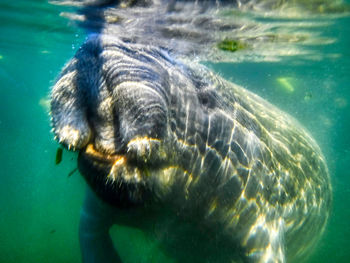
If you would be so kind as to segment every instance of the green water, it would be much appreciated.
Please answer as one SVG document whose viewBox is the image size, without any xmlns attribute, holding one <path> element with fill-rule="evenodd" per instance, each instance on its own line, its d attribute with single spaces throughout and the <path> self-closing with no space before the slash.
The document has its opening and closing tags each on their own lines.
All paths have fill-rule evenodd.
<svg viewBox="0 0 350 263">
<path fill-rule="evenodd" d="M 71 12 L 70 8 L 53 6 L 44 1 L 10 1 L 0 0 L 0 164 L 0 262 L 27 262 L 80 262 L 78 239 L 79 212 L 84 194 L 85 184 L 77 172 L 68 177 L 69 173 L 76 167 L 76 158 L 75 154 L 64 151 L 62 164 L 55 165 L 56 144 L 51 133 L 46 99 L 50 88 L 63 65 L 75 52 L 86 36 L 85 32 L 60 15 L 61 12 Z M 297 118 L 313 135 L 323 150 L 327 160 L 332 178 L 334 193 L 333 213 L 325 234 L 309 262 L 350 262 L 350 253 L 349 249 L 350 233 L 349 219 L 350 215 L 350 63 L 350 17 L 326 17 L 331 23 L 324 28 L 322 34 L 335 40 L 332 44 L 316 47 L 320 53 L 328 55 L 318 59 L 310 60 L 299 58 L 287 57 L 279 62 L 251 62 L 208 64 L 215 70 L 225 77 L 257 93 Z M 126 262 L 164 262 L 162 254 L 154 252 L 154 247 L 139 231 L 122 228 L 113 228 L 115 239 Z"/>
</svg>

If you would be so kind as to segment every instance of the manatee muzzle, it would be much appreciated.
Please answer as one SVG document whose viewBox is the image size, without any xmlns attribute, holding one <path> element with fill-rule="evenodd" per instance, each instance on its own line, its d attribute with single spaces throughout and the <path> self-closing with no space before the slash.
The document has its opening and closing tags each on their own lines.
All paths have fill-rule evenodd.
<svg viewBox="0 0 350 263">
<path fill-rule="evenodd" d="M 146 176 L 148 172 L 147 168 L 141 166 L 137 166 L 134 161 L 129 160 L 126 155 L 114 154 L 113 155 L 101 153 L 96 150 L 92 144 L 88 144 L 86 148 L 82 149 L 79 153 L 78 160 L 78 168 L 88 184 L 98 196 L 108 203 L 121 208 L 127 208 L 143 204 L 147 200 L 149 196 L 145 182 L 142 178 Z"/>
</svg>

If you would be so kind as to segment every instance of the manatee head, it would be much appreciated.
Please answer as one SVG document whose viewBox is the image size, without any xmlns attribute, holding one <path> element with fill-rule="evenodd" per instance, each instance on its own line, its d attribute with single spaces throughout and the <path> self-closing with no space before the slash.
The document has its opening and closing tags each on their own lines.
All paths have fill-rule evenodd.
<svg viewBox="0 0 350 263">
<path fill-rule="evenodd" d="M 171 125 L 169 105 L 171 101 L 170 91 L 171 87 L 169 82 L 170 74 L 177 75 L 169 71 L 174 62 L 168 57 L 166 52 L 156 48 L 125 42 L 109 36 L 99 36 L 93 35 L 82 46 L 73 58 L 64 69 L 52 90 L 51 111 L 53 130 L 59 141 L 69 149 L 80 150 L 78 162 L 79 169 L 89 184 L 103 199 L 117 206 L 126 206 L 143 203 L 150 198 L 154 199 L 158 195 L 154 192 L 155 177 L 157 182 L 167 179 L 170 167 L 175 165 L 174 135 L 171 130 Z"/>
</svg>

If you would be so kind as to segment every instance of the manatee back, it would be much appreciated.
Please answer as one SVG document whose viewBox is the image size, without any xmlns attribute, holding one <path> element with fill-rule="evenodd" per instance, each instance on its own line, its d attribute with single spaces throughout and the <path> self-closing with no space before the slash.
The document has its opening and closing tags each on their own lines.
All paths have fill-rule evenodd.
<svg viewBox="0 0 350 263">
<path fill-rule="evenodd" d="M 204 69 L 190 74 L 198 89 L 190 95 L 184 94 L 184 90 L 177 92 L 176 96 L 181 98 L 174 111 L 178 113 L 174 118 L 177 124 L 176 135 L 180 166 L 190 174 L 183 184 L 189 206 L 185 211 L 201 211 L 202 217 L 211 222 L 216 222 L 218 228 L 225 229 L 226 233 L 234 233 L 235 237 L 239 236 L 241 246 L 245 248 L 245 253 L 254 255 L 270 249 L 276 259 L 286 253 L 286 259 L 298 262 L 309 254 L 324 230 L 331 208 L 331 186 L 326 162 L 317 144 L 305 129 L 294 119 L 258 96 L 238 86 L 226 81 Z M 194 76 L 202 76 L 200 81 Z"/>
</svg>

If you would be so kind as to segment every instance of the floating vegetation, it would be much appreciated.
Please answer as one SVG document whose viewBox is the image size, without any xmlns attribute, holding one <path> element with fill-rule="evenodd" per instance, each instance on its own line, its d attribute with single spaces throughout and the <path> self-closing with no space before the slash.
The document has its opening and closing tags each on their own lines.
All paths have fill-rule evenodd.
<svg viewBox="0 0 350 263">
<path fill-rule="evenodd" d="M 230 39 L 225 39 L 217 44 L 217 46 L 220 50 L 232 52 L 235 52 L 239 50 L 245 49 L 248 47 L 247 44 L 238 40 Z"/>
<path fill-rule="evenodd" d="M 79 168 L 74 168 L 70 173 L 69 171 L 68 177 L 72 176 L 78 169 Z"/>
<path fill-rule="evenodd" d="M 44 97 L 39 100 L 39 104 L 42 108 L 48 112 L 50 111 L 50 98 L 46 97 Z"/>
<path fill-rule="evenodd" d="M 58 149 L 57 147 L 56 156 L 55 163 L 56 165 L 60 164 L 62 160 L 63 150 L 60 146 Z"/>
<path fill-rule="evenodd" d="M 332 120 L 332 119 L 327 116 L 321 115 L 319 118 L 321 122 L 324 126 L 328 127 L 328 128 L 334 125 L 334 124 Z"/>
<path fill-rule="evenodd" d="M 309 101 L 310 101 L 312 97 L 312 93 L 310 92 L 306 92 L 305 96 L 304 97 L 304 101 L 308 102 Z"/>
<path fill-rule="evenodd" d="M 335 106 L 338 108 L 346 108 L 348 104 L 347 100 L 344 98 L 341 97 L 334 99 Z"/>
<path fill-rule="evenodd" d="M 287 77 L 280 77 L 275 80 L 278 82 L 280 88 L 286 92 L 288 93 L 292 93 L 296 90 L 295 89 L 292 83 L 293 83 L 293 78 Z"/>
</svg>

